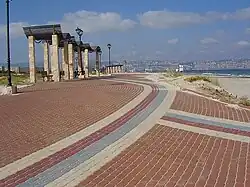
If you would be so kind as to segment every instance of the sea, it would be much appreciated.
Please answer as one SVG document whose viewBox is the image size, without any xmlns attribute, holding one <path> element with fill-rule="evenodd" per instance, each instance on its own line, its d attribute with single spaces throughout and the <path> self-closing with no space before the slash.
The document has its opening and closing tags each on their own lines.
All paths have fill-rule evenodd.
<svg viewBox="0 0 250 187">
<path fill-rule="evenodd" d="M 234 76 L 239 77 L 250 77 L 250 69 L 215 69 L 211 70 L 184 70 L 184 74 L 201 74 L 205 75 L 222 76 L 226 76 L 230 77 Z M 10 66 L 15 67 L 19 67 L 24 70 L 24 72 L 28 71 L 28 63 L 20 63 L 18 64 L 14 64 Z M 42 70 L 43 68 L 42 62 L 38 62 L 37 64 L 37 68 Z M 3 66 L 7 67 L 6 66 L 6 64 L 4 64 L 0 63 L 0 67 Z"/>
<path fill-rule="evenodd" d="M 198 74 L 209 75 L 222 76 L 226 76 L 230 77 L 234 76 L 239 77 L 250 77 L 250 69 L 217 69 L 215 70 L 192 70 L 184 71 L 185 74 Z"/>
</svg>

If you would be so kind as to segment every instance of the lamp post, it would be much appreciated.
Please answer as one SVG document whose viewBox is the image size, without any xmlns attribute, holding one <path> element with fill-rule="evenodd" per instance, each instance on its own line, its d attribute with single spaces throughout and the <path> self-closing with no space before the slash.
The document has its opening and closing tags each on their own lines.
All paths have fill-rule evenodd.
<svg viewBox="0 0 250 187">
<path fill-rule="evenodd" d="M 11 78 L 10 63 L 10 30 L 9 15 L 9 4 L 11 0 L 6 0 L 6 9 L 7 23 L 7 27 L 6 31 L 7 37 L 7 56 L 8 72 L 8 78 L 7 76 L 8 82 L 8 86 L 12 86 Z"/>
<path fill-rule="evenodd" d="M 75 29 L 75 30 L 78 36 L 79 36 L 79 40 L 78 53 L 78 63 L 80 63 L 81 71 L 80 75 L 81 74 L 82 76 L 83 70 L 82 58 L 81 49 L 81 44 L 82 42 L 81 41 L 83 33 L 83 30 L 78 27 Z M 79 68 L 78 71 L 79 73 Z"/>
<path fill-rule="evenodd" d="M 99 54 L 99 63 L 98 68 L 99 68 L 98 72 L 98 76 L 100 76 L 101 64 L 101 57 L 102 51 L 100 49 Z"/>
<path fill-rule="evenodd" d="M 111 44 L 107 44 L 107 45 L 109 52 L 109 67 L 111 65 L 110 56 Z"/>
<path fill-rule="evenodd" d="M 79 37 L 79 41 L 81 42 L 81 38 L 83 34 L 83 30 L 78 27 L 75 29 L 75 30 Z"/>
</svg>

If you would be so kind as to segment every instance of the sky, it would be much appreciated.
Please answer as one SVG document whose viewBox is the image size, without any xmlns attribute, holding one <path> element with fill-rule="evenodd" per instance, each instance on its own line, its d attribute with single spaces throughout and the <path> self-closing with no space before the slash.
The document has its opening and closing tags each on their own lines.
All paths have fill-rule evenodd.
<svg viewBox="0 0 250 187">
<path fill-rule="evenodd" d="M 83 40 L 94 45 L 98 45 L 102 48 L 103 54 L 102 59 L 107 60 L 108 56 L 107 44 L 111 43 L 111 60 L 207 60 L 231 58 L 250 58 L 250 0 L 157 0 L 128 0 L 124 1 L 110 0 L 97 0 L 93 1 L 71 0 L 62 0 L 58 1 L 45 0 L 41 1 L 29 0 L 13 0 L 10 4 L 10 24 L 11 40 L 11 64 L 20 63 L 28 61 L 28 47 L 27 40 L 22 29 L 23 26 L 57 23 L 61 24 L 63 32 L 69 32 L 75 36 L 75 28 L 79 27 L 84 31 Z M 6 63 L 6 2 L 3 0 L 0 3 L 0 63 Z M 36 61 L 43 61 L 43 52 L 41 44 L 36 44 Z"/>
</svg>

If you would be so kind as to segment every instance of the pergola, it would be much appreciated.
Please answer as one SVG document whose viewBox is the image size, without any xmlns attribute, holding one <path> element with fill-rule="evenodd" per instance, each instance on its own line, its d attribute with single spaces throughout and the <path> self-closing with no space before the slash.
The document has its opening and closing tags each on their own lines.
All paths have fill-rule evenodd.
<svg viewBox="0 0 250 187">
<path fill-rule="evenodd" d="M 123 69 L 123 65 L 119 64 L 115 64 L 117 65 L 107 65 L 106 68 L 106 73 L 110 73 L 111 74 L 116 73 L 120 73 L 124 71 Z"/>
<path fill-rule="evenodd" d="M 35 43 L 43 43 L 44 47 L 44 70 L 47 75 L 51 75 L 53 81 L 57 82 L 61 80 L 61 71 L 63 71 L 63 79 L 68 80 L 74 78 L 74 70 L 75 56 L 77 52 L 78 58 L 78 68 L 85 71 L 84 77 L 89 77 L 88 65 L 89 67 L 89 52 L 95 52 L 98 54 L 101 50 L 100 46 L 91 47 L 88 43 L 76 42 L 75 37 L 70 35 L 69 33 L 64 33 L 62 32 L 60 24 L 55 24 L 53 25 L 44 25 L 24 27 L 23 28 L 25 34 L 28 39 L 29 53 L 29 62 L 30 82 L 34 83 L 37 81 L 36 76 Z M 99 55 L 96 56 L 96 64 L 98 64 L 98 71 L 100 71 Z M 50 62 L 50 58 L 49 47 L 51 44 L 52 48 L 51 63 Z M 62 63 L 59 62 L 59 50 L 61 50 L 62 58 Z M 83 66 L 82 59 L 82 52 L 84 52 L 84 64 Z"/>
</svg>

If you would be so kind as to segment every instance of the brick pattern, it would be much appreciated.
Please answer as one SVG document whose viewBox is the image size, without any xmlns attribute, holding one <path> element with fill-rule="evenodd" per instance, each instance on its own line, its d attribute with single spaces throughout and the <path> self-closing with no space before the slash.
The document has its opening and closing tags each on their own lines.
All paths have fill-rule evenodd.
<svg viewBox="0 0 250 187">
<path fill-rule="evenodd" d="M 223 103 L 218 102 L 213 100 L 198 96 L 190 94 L 183 92 L 177 92 L 176 95 L 175 99 L 171 106 L 171 109 L 184 111 L 186 112 L 203 115 L 233 120 L 235 121 L 246 122 L 250 122 L 250 110 L 232 108 Z"/>
<path fill-rule="evenodd" d="M 114 74 L 115 78 L 124 79 L 137 81 L 135 80 L 139 81 L 150 82 L 153 82 L 150 80 L 145 78 L 146 73 L 145 75 L 143 74 L 140 75 L 136 74 L 138 75 L 134 74 L 123 74 L 121 75 L 115 75 Z"/>
<path fill-rule="evenodd" d="M 87 147 L 96 142 L 107 135 L 111 133 L 123 125 L 129 120 L 148 106 L 157 95 L 159 90 L 153 84 L 151 93 L 141 102 L 135 107 L 119 118 L 108 125 L 93 133 L 87 137 L 82 139 L 50 156 L 41 160 L 14 174 L 0 181 L 0 187 L 5 186 L 5 187 L 10 186 L 16 186 L 35 176 L 51 167 L 72 156 Z"/>
<path fill-rule="evenodd" d="M 156 186 L 179 187 L 220 187 L 239 186 L 246 187 L 250 186 L 250 145 L 246 143 L 203 135 L 159 125 L 155 125 L 151 130 L 118 156 L 79 184 L 79 186 L 88 187 L 94 186 L 99 187 L 152 187 Z"/>
<path fill-rule="evenodd" d="M 82 81 L 40 84 L 22 90 L 23 94 L 11 97 L 7 96 L 0 97 L 0 129 L 0 168 L 16 160 L 54 143 L 81 130 L 111 114 L 129 102 L 143 91 L 143 87 L 135 85 L 99 80 L 90 80 L 86 81 Z"/>
<path fill-rule="evenodd" d="M 217 131 L 228 133 L 244 136 L 250 137 L 250 133 L 249 131 L 245 131 L 238 129 L 226 128 L 218 126 L 205 124 L 201 123 L 196 123 L 189 121 L 181 119 L 171 117 L 167 116 L 163 116 L 161 119 L 168 121 L 176 122 L 177 123 L 184 124 L 190 126 L 206 129 Z"/>
</svg>

